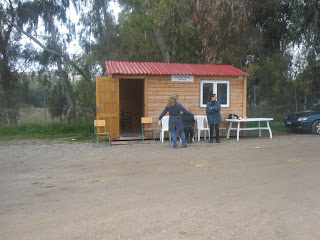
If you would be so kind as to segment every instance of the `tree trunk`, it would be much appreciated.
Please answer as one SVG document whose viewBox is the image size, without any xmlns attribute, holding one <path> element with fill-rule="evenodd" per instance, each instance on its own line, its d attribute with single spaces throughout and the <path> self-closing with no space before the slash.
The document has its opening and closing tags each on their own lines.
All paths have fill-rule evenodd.
<svg viewBox="0 0 320 240">
<path fill-rule="evenodd" d="M 104 25 L 103 27 L 102 22 L 102 18 L 101 20 L 99 9 L 100 11 L 99 3 L 95 0 L 95 10 L 97 19 L 98 27 L 99 37 L 98 35 L 99 49 L 103 49 L 105 47 L 102 45 L 106 44 L 107 45 L 109 43 L 104 43 L 105 38 L 104 31 L 104 27 L 106 26 L 106 22 Z M 104 60 L 99 59 L 99 63 L 101 68 L 102 68 L 102 73 L 104 74 L 106 71 L 106 65 Z M 103 11 L 105 11 L 105 4 L 103 4 Z M 106 18 L 106 13 L 104 13 L 104 18 Z M 105 31 L 107 32 L 106 28 Z M 100 51 L 100 53 L 99 56 L 101 53 Z M 104 20 L 106 21 L 106 19 Z"/>
<path fill-rule="evenodd" d="M 154 27 L 154 33 L 156 37 L 157 42 L 160 48 L 163 58 L 164 62 L 168 63 L 172 62 L 171 61 L 170 47 L 167 44 L 165 40 L 165 38 L 159 26 L 158 25 L 155 29 Z M 149 0 L 145 0 L 144 2 L 144 6 L 145 14 L 149 15 L 152 14 L 152 10 L 150 5 L 151 5 Z"/>
<path fill-rule="evenodd" d="M 17 125 L 18 123 L 18 111 L 19 111 L 16 106 L 16 100 L 14 97 L 14 91 L 16 88 L 16 83 L 18 80 L 18 76 L 14 74 L 10 71 L 9 64 L 7 60 L 7 58 L 6 51 L 1 51 L 3 56 L 3 60 L 1 61 L 1 65 L 0 74 L 2 79 L 1 84 L 3 88 L 5 96 L 5 106 L 7 110 L 9 121 L 11 125 Z"/>
<path fill-rule="evenodd" d="M 66 95 L 67 102 L 70 109 L 71 118 L 73 122 L 77 122 L 76 108 L 75 107 L 74 100 L 75 102 L 73 91 L 68 85 L 68 79 L 67 74 L 65 74 L 62 68 L 62 62 L 60 57 L 56 56 L 56 60 L 58 69 L 58 74 L 64 88 Z M 59 48 L 57 42 L 55 31 L 54 21 L 52 16 L 49 11 L 46 7 L 46 9 L 48 16 L 48 20 L 50 28 L 50 31 L 54 48 L 55 51 L 59 51 Z"/>
<path fill-rule="evenodd" d="M 17 83 L 19 79 L 18 76 L 11 71 L 8 54 L 10 42 L 10 38 L 12 31 L 13 26 L 10 24 L 6 30 L 5 28 L 0 36 L 0 55 L 2 55 L 2 58 L 0 58 L 0 83 L 4 91 L 5 99 L 5 106 L 9 120 L 11 125 L 18 125 L 18 109 L 16 106 L 16 100 L 14 97 L 14 92 L 17 87 Z M 14 21 L 14 17 L 12 3 L 13 2 L 9 1 L 10 7 L 11 19 L 12 23 Z M 1 11 L 0 17 L 3 15 Z"/>
<path fill-rule="evenodd" d="M 16 107 L 13 91 L 14 89 L 14 87 L 10 84 L 6 86 L 8 87 L 3 90 L 5 90 L 6 102 L 7 112 L 10 124 L 13 125 L 18 125 L 18 110 Z"/>
<path fill-rule="evenodd" d="M 308 110 L 307 109 L 307 97 L 305 94 L 304 99 L 304 111 Z"/>
<path fill-rule="evenodd" d="M 62 66 L 61 60 L 58 56 L 56 59 L 58 68 L 58 72 L 59 78 L 61 81 L 65 90 L 67 102 L 70 109 L 70 111 L 71 117 L 68 119 L 72 119 L 73 122 L 77 122 L 77 117 L 76 110 L 74 102 L 74 97 L 72 89 L 69 88 L 68 83 L 68 78 L 67 74 L 63 71 Z"/>
<path fill-rule="evenodd" d="M 170 63 L 170 53 L 169 48 L 165 42 L 164 37 L 160 28 L 158 26 L 155 32 L 156 38 L 156 39 L 160 48 L 161 52 L 162 53 L 164 62 L 169 63 Z"/>
</svg>

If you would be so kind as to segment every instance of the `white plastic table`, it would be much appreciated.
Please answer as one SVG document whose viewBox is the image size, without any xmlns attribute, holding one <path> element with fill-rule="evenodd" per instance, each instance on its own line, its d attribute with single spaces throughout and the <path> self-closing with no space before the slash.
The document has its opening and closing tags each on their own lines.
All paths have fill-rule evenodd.
<svg viewBox="0 0 320 240">
<path fill-rule="evenodd" d="M 239 135 L 240 131 L 247 130 L 259 130 L 259 137 L 261 137 L 261 130 L 269 130 L 270 138 L 271 140 L 272 138 L 272 133 L 269 122 L 273 120 L 273 118 L 248 118 L 246 119 L 226 119 L 226 121 L 230 122 L 229 128 L 227 134 L 227 138 L 229 138 L 231 129 L 232 130 L 237 130 L 237 141 L 239 141 Z M 258 127 L 245 128 L 241 128 L 240 122 L 241 123 L 245 123 L 247 122 L 258 122 Z M 267 122 L 267 127 L 261 127 L 260 122 Z M 232 128 L 232 123 L 237 123 L 237 127 L 236 128 Z"/>
</svg>

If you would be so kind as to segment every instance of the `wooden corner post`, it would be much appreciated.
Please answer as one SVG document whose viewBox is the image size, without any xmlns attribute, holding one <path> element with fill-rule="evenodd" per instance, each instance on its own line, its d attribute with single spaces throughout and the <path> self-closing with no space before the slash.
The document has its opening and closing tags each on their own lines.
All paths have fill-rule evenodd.
<svg viewBox="0 0 320 240">
<path fill-rule="evenodd" d="M 243 105 L 242 116 L 245 117 L 246 117 L 247 113 L 247 76 L 244 76 L 243 85 Z"/>
<path fill-rule="evenodd" d="M 242 117 L 246 117 L 247 115 L 247 76 L 244 76 L 243 81 L 243 102 Z M 246 131 L 243 131 L 243 136 L 246 136 Z M 246 123 L 243 123 L 244 126 L 242 127 L 246 127 Z"/>
<path fill-rule="evenodd" d="M 144 117 L 147 117 L 148 115 L 148 104 L 147 106 L 148 102 L 147 100 L 148 96 L 147 94 L 148 90 L 148 78 L 147 76 L 144 80 Z"/>
</svg>

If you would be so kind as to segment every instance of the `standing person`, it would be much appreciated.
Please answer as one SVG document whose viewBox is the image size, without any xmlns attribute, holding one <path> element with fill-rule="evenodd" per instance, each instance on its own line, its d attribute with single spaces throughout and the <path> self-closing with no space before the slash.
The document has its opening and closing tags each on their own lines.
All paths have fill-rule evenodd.
<svg viewBox="0 0 320 240">
<path fill-rule="evenodd" d="M 169 131 L 171 132 L 173 141 L 173 148 L 177 148 L 178 146 L 177 142 L 176 131 L 178 131 L 179 132 L 183 147 L 187 147 L 187 146 L 183 130 L 184 130 L 184 127 L 181 115 L 180 116 L 180 111 L 181 111 L 192 116 L 193 116 L 193 114 L 184 108 L 181 104 L 177 102 L 178 96 L 176 94 L 170 97 L 169 97 L 167 105 L 159 117 L 159 121 L 161 121 L 162 117 L 169 111 L 169 116 L 170 114 L 169 121 Z"/>
<path fill-rule="evenodd" d="M 207 105 L 206 110 L 207 117 L 209 126 L 210 126 L 210 139 L 209 143 L 213 143 L 213 128 L 215 128 L 216 132 L 216 141 L 217 143 L 221 143 L 219 139 L 219 124 L 222 123 L 220 112 L 221 107 L 219 102 L 216 99 L 216 94 L 210 94 Z"/>
<path fill-rule="evenodd" d="M 192 143 L 194 132 L 193 127 L 194 129 L 195 121 L 194 116 L 187 114 L 183 113 L 181 116 L 183 121 L 184 127 L 185 138 L 188 139 L 188 138 L 190 134 L 190 139 L 189 143 Z M 189 111 L 190 111 L 190 108 L 188 107 L 184 108 Z"/>
</svg>

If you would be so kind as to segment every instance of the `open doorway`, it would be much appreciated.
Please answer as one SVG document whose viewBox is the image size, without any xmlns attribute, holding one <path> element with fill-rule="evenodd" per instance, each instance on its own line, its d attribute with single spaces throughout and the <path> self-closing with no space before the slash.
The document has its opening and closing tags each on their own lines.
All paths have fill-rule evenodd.
<svg viewBox="0 0 320 240">
<path fill-rule="evenodd" d="M 141 118 L 144 114 L 144 79 L 120 79 L 119 90 L 120 94 L 119 98 L 120 98 L 120 130 L 120 139 L 139 139 L 141 134 Z"/>
</svg>

